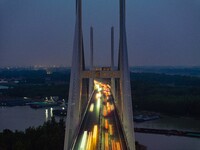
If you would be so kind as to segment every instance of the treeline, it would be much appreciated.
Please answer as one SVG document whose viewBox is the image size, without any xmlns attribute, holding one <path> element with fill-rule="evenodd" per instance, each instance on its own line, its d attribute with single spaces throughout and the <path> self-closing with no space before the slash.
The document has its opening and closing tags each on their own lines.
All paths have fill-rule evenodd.
<svg viewBox="0 0 200 150">
<path fill-rule="evenodd" d="M 65 100 L 68 96 L 69 85 L 70 71 L 71 70 L 68 70 L 54 71 L 49 74 L 44 70 L 4 70 L 0 72 L 0 79 L 3 79 L 8 81 L 8 83 L 4 83 L 1 85 L 5 85 L 9 87 L 9 89 L 0 89 L 0 97 L 7 98 L 18 98 L 22 97 L 39 98 L 47 97 L 52 96 L 58 96 L 61 98 L 65 98 Z M 17 84 L 13 82 L 11 82 L 16 80 L 20 81 Z"/>
<path fill-rule="evenodd" d="M 0 71 L 0 79 L 5 79 L 9 81 L 15 80 L 19 80 L 20 82 L 18 83 L 23 84 L 43 84 L 48 83 L 48 81 L 56 82 L 60 81 L 64 82 L 68 82 L 69 80 L 70 74 L 70 70 L 68 69 L 60 71 L 50 71 L 42 69 L 40 70 L 6 70 Z"/>
<path fill-rule="evenodd" d="M 2 97 L 20 98 L 21 97 L 38 98 L 42 98 L 52 96 L 60 96 L 58 97 L 66 99 L 68 98 L 69 84 L 67 83 L 63 84 L 55 84 L 46 85 L 48 84 L 38 85 L 22 84 L 16 85 L 9 89 L 0 90 L 2 93 L 1 92 Z"/>
<path fill-rule="evenodd" d="M 162 66 L 158 67 L 160 66 L 155 67 L 154 65 L 154 67 L 146 66 L 147 67 L 143 66 L 138 66 L 134 67 L 131 67 L 131 70 L 135 72 L 139 72 L 152 73 L 162 74 L 177 75 L 195 76 L 196 76 L 200 77 L 200 68 L 199 66 L 193 67 L 173 67 L 165 66 L 167 67 Z"/>
<path fill-rule="evenodd" d="M 17 131 L 13 132 L 13 131 L 7 129 L 3 130 L 4 131 L 0 133 L 0 150 L 63 150 L 64 144 L 65 124 L 63 120 L 61 120 L 57 123 L 53 117 L 52 120 L 44 123 L 43 125 L 36 128 L 31 127 L 31 128 L 26 129 L 23 133 L 22 131 Z"/>
<path fill-rule="evenodd" d="M 134 109 L 137 110 L 145 110 L 154 111 L 158 112 L 171 114 L 176 115 L 184 115 L 195 116 L 199 117 L 200 115 L 200 78 L 196 77 L 192 77 L 175 75 L 155 74 L 151 73 L 135 73 L 131 75 L 132 97 L 133 97 Z"/>
</svg>

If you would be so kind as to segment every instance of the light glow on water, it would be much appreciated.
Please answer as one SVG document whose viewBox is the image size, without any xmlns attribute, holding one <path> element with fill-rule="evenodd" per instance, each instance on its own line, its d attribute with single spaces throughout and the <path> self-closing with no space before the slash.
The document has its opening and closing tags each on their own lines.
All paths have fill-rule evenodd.
<svg viewBox="0 0 200 150">
<path fill-rule="evenodd" d="M 48 109 L 45 109 L 45 120 L 48 121 Z"/>
<path fill-rule="evenodd" d="M 50 108 L 50 117 L 53 117 L 53 108 Z"/>
</svg>

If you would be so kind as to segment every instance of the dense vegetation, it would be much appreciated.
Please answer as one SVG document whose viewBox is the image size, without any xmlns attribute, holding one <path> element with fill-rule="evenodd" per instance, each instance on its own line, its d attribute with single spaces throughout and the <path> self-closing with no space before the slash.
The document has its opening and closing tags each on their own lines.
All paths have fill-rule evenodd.
<svg viewBox="0 0 200 150">
<path fill-rule="evenodd" d="M 64 128 L 65 128 L 63 119 L 62 121 L 61 119 L 58 124 L 53 117 L 52 120 L 44 123 L 43 126 L 38 126 L 40 127 L 34 128 L 32 127 L 25 130 L 25 132 L 19 131 L 17 131 L 13 132 L 7 129 L 6 129 L 1 133 L 0 134 L 0 150 L 63 150 L 64 138 Z"/>
<path fill-rule="evenodd" d="M 166 67 L 162 66 L 151 66 L 153 67 L 148 66 L 144 67 L 145 66 L 139 66 L 135 67 L 131 67 L 131 70 L 135 72 L 139 72 L 152 73 L 162 74 L 177 75 L 194 76 L 200 77 L 200 68 L 199 66 L 193 67 L 174 67 L 164 66 Z"/>
<path fill-rule="evenodd" d="M 137 110 L 147 110 L 165 113 L 176 115 L 188 115 L 195 116 L 199 117 L 200 115 L 200 78 L 196 77 L 174 75 L 156 74 L 150 73 L 135 73 L 131 75 L 132 82 L 131 80 L 132 89 L 132 95 L 134 102 L 134 108 Z"/>
<path fill-rule="evenodd" d="M 13 88 L 12 88 L 8 90 L 2 90 L 3 92 L 3 96 L 16 98 L 21 97 L 39 98 L 47 97 L 52 96 L 60 96 L 58 97 L 67 99 L 69 87 L 69 85 L 65 83 L 66 84 L 62 84 L 52 85 L 54 84 L 49 85 L 43 84 L 45 85 L 26 85 L 24 84 L 14 85 Z"/>
<path fill-rule="evenodd" d="M 68 70 L 55 71 L 48 75 L 46 70 L 11 70 L 0 71 L 0 78 L 5 79 L 9 82 L 6 85 L 10 87 L 8 90 L 1 90 L 0 92 L 2 93 L 0 96 L 4 97 L 8 97 L 15 98 L 22 97 L 39 98 L 53 96 L 58 96 L 61 98 L 65 98 L 65 100 L 68 96 L 69 84 L 70 71 Z M 19 83 L 17 84 L 13 82 L 17 80 Z"/>
<path fill-rule="evenodd" d="M 133 106 L 135 110 L 146 110 L 177 115 L 200 116 L 200 77 L 177 75 L 173 75 L 150 73 L 131 73 L 131 81 L 133 102 Z M 51 96 L 58 96 L 67 99 L 68 97 L 70 71 L 65 69 L 63 70 L 55 70 L 48 74 L 46 70 L 6 70 L 0 71 L 0 79 L 6 79 L 9 81 L 6 85 L 10 87 L 9 89 L 4 89 L 0 90 L 0 98 L 3 97 L 3 98 L 10 97 L 12 98 L 21 97 L 41 98 Z M 16 79 L 20 82 L 17 84 L 13 83 Z M 179 71 L 181 71 L 184 75 L 183 69 Z M 172 74 L 172 71 L 169 72 Z M 194 71 L 197 72 L 197 70 Z"/>
</svg>

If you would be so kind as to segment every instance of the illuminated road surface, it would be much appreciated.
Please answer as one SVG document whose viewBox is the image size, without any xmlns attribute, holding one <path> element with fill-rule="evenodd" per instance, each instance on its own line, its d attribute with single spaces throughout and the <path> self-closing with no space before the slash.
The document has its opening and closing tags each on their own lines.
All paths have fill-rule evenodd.
<svg viewBox="0 0 200 150">
<path fill-rule="evenodd" d="M 122 130 L 118 115 L 114 104 L 113 98 L 110 91 L 110 86 L 99 82 L 95 81 L 95 90 L 89 103 L 86 113 L 82 122 L 75 142 L 73 148 L 75 150 L 125 150 L 127 149 L 124 136 Z"/>
</svg>

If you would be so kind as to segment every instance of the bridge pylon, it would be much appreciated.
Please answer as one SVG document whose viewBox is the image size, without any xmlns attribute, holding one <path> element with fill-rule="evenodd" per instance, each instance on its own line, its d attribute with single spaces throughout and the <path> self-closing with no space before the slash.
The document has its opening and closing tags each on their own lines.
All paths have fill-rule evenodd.
<svg viewBox="0 0 200 150">
<path fill-rule="evenodd" d="M 114 66 L 114 29 L 112 26 L 111 33 L 111 65 L 110 69 L 106 70 L 95 70 L 93 64 L 93 30 L 92 26 L 90 30 L 91 40 L 91 58 L 90 56 L 91 63 L 90 70 L 85 70 L 84 51 L 83 41 L 82 22 L 82 0 L 76 0 L 76 20 L 75 27 L 74 40 L 72 62 L 70 80 L 69 94 L 68 101 L 67 115 L 65 133 L 64 150 L 70 150 L 73 146 L 73 144 L 76 139 L 77 133 L 80 128 L 80 124 L 83 119 L 83 115 L 85 111 L 92 89 L 93 84 L 93 80 L 99 78 L 109 78 L 111 82 L 112 91 L 115 101 L 116 106 L 118 110 L 119 116 L 126 139 L 128 149 L 135 150 L 135 146 L 134 127 L 133 120 L 132 99 L 131 95 L 130 74 L 128 60 L 127 44 L 126 37 L 125 14 L 125 0 L 119 0 L 120 4 L 120 30 L 119 47 L 118 66 L 117 70 Z"/>
</svg>

